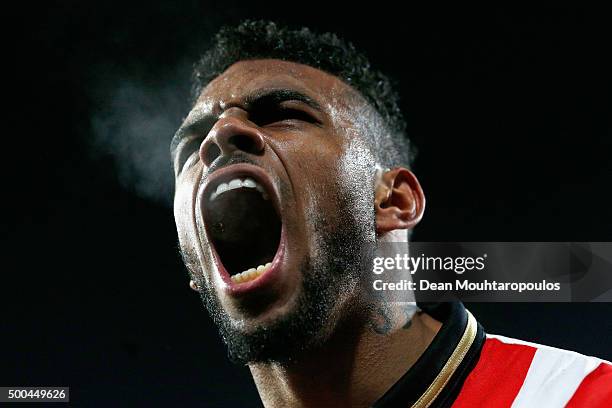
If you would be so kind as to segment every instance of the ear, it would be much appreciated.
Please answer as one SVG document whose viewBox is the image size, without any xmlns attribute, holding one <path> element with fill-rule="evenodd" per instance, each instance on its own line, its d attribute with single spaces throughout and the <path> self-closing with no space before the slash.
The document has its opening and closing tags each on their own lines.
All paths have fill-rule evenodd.
<svg viewBox="0 0 612 408">
<path fill-rule="evenodd" d="M 384 173 L 376 188 L 375 195 L 376 229 L 379 235 L 391 231 L 399 229 L 411 229 L 420 221 L 423 215 L 425 206 L 425 198 L 419 182 L 412 172 L 404 168 L 395 168 Z"/>
</svg>

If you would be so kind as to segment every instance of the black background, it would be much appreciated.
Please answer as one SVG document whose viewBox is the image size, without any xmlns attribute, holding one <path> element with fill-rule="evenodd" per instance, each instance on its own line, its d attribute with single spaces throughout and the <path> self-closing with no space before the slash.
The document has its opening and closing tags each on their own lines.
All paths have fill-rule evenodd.
<svg viewBox="0 0 612 408">
<path fill-rule="evenodd" d="M 188 289 L 188 279 L 178 256 L 174 225 L 167 185 L 151 198 L 129 182 L 123 182 L 118 170 L 128 159 L 96 144 L 95 118 L 113 109 L 114 90 L 128 79 L 153 93 L 148 112 L 163 111 L 174 127 L 187 111 L 188 63 L 198 55 L 219 26 L 258 16 L 340 34 L 365 51 L 376 65 L 398 80 L 410 134 L 421 152 L 414 167 L 429 200 L 426 214 L 413 239 L 426 241 L 612 241 L 610 91 L 610 34 L 604 10 L 412 7 L 402 10 L 378 3 L 332 10 L 308 2 L 280 7 L 258 1 L 243 5 L 226 2 L 101 2 L 84 4 L 74 1 L 27 5 L 15 18 L 21 26 L 7 38 L 17 47 L 6 54 L 18 69 L 15 76 L 6 77 L 5 87 L 16 87 L 8 122 L 14 126 L 5 153 L 7 202 L 17 207 L 7 213 L 9 223 L 2 286 L 3 306 L 0 324 L 0 385 L 69 385 L 74 406 L 170 406 L 259 406 L 257 394 L 246 368 L 232 366 L 197 296 Z M 468 306 L 489 331 L 612 359 L 612 304 L 474 304 Z M 155 94 L 172 88 L 181 103 L 160 107 Z M 145 160 L 151 146 L 141 146 Z M 166 181 L 170 163 L 162 171 Z"/>
</svg>

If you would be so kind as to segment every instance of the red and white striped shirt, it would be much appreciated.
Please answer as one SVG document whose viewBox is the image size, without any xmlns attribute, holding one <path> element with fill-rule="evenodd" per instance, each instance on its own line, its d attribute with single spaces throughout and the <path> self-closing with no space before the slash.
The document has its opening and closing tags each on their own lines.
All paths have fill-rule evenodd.
<svg viewBox="0 0 612 408">
<path fill-rule="evenodd" d="M 573 352 L 496 335 L 487 334 L 478 362 L 466 379 L 458 396 L 452 406 L 457 408 L 470 407 L 535 407 L 539 408 L 548 407 L 601 407 L 612 408 L 612 364 L 607 361 Z"/>
<path fill-rule="evenodd" d="M 487 333 L 460 301 L 434 304 L 418 304 L 421 308 L 443 323 L 441 329 L 424 352 L 408 371 L 382 396 L 373 404 L 374 408 L 410 407 L 415 408 L 475 408 L 479 407 L 506 408 L 561 408 L 565 407 L 612 408 L 612 364 L 607 361 L 573 352 Z"/>
</svg>

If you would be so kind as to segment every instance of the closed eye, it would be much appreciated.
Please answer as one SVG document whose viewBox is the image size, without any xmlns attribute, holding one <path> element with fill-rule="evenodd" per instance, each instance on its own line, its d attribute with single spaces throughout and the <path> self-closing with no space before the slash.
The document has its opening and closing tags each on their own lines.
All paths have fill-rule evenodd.
<svg viewBox="0 0 612 408">
<path fill-rule="evenodd" d="M 257 111 L 251 113 L 251 121 L 260 126 L 271 125 L 284 122 L 297 121 L 315 124 L 321 123 L 311 114 L 301 109 L 278 106 L 274 108 Z"/>
<path fill-rule="evenodd" d="M 175 167 L 178 173 L 182 172 L 185 165 L 190 158 L 199 151 L 199 148 L 202 142 L 202 137 L 196 137 L 182 143 L 177 149 L 175 160 Z"/>
<path fill-rule="evenodd" d="M 190 113 L 191 119 L 189 117 L 186 121 L 176 133 L 171 144 L 171 151 L 173 151 L 173 158 L 176 175 L 180 174 L 187 163 L 199 150 L 204 138 L 210 131 L 215 122 L 215 117 L 207 112 L 200 113 L 196 112 L 195 114 Z M 189 162 L 190 165 L 197 161 L 194 159 Z"/>
</svg>

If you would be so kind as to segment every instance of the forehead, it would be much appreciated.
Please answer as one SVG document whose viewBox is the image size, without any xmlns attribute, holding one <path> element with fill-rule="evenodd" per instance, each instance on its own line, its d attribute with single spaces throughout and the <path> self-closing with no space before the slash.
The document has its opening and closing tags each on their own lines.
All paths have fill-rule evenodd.
<svg viewBox="0 0 612 408">
<path fill-rule="evenodd" d="M 203 103 L 223 106 L 242 99 L 246 96 L 259 90 L 279 88 L 296 90 L 304 93 L 323 105 L 332 104 L 348 104 L 360 98 L 358 93 L 337 77 L 307 65 L 274 59 L 264 59 L 260 60 L 248 60 L 235 63 L 206 86 L 198 99 L 198 103 Z"/>
</svg>

